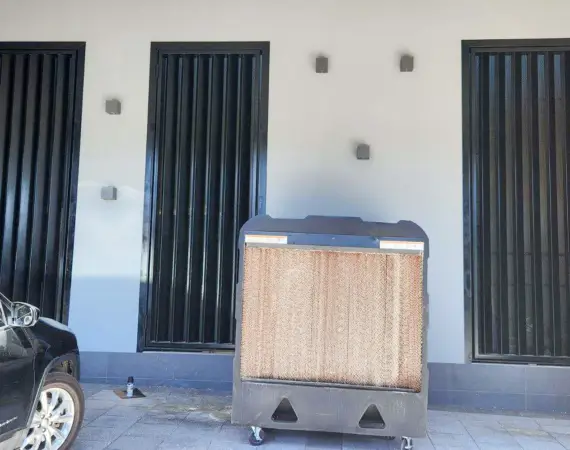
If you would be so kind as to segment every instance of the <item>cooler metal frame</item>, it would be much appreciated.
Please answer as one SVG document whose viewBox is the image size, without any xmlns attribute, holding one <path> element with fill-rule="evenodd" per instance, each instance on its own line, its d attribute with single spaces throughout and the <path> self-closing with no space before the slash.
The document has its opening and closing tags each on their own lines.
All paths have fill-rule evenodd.
<svg viewBox="0 0 570 450">
<path fill-rule="evenodd" d="M 241 230 L 239 245 L 239 274 L 236 298 L 236 345 L 235 349 L 232 412 L 232 424 L 272 429 L 316 431 L 376 436 L 388 436 L 425 437 L 427 430 L 427 409 L 429 376 L 427 362 L 427 336 L 429 303 L 427 291 L 427 262 L 429 254 L 428 239 L 424 231 L 413 222 L 403 221 L 394 224 L 365 222 L 355 218 L 338 218 L 310 216 L 305 219 L 274 219 L 268 216 L 259 216 L 247 222 Z M 246 245 L 315 248 L 332 247 L 343 250 L 365 250 L 383 252 L 396 251 L 380 249 L 380 241 L 406 241 L 423 242 L 423 307 L 422 388 L 420 392 L 404 389 L 383 388 L 329 383 L 259 379 L 241 379 L 240 373 L 241 349 L 241 324 L 243 293 L 245 235 L 287 236 L 287 244 L 250 244 Z M 385 423 L 385 428 L 361 428 L 359 423 L 364 413 L 371 404 L 376 405 Z M 272 415 L 284 397 L 289 400 L 298 418 L 296 422 L 273 421 Z M 395 250 L 400 254 L 411 250 Z"/>
</svg>

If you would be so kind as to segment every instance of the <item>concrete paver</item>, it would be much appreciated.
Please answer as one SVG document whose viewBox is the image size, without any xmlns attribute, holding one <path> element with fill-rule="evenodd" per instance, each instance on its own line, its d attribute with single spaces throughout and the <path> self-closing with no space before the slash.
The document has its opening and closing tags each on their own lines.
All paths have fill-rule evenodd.
<svg viewBox="0 0 570 450">
<path fill-rule="evenodd" d="M 85 421 L 72 450 L 238 450 L 251 449 L 247 441 L 248 429 L 231 425 L 231 397 L 227 395 L 181 388 L 159 387 L 143 388 L 147 397 L 142 399 L 121 400 L 114 393 L 111 386 L 103 385 L 83 384 L 86 401 Z M 564 416 L 551 417 L 430 410 L 428 417 L 428 437 L 414 440 L 414 450 L 472 449 L 477 450 L 527 450 L 570 449 L 570 417 Z M 375 438 L 317 433 L 306 433 L 283 431 L 269 433 L 262 448 L 273 450 L 398 450 L 400 440 L 388 441 Z"/>
</svg>

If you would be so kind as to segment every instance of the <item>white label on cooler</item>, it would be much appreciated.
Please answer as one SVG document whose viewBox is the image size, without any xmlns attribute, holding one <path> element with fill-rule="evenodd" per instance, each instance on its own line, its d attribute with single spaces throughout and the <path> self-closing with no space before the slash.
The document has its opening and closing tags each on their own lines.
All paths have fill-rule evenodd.
<svg viewBox="0 0 570 450">
<path fill-rule="evenodd" d="M 275 244 L 286 245 L 288 242 L 288 236 L 262 235 L 245 235 L 245 243 L 258 244 Z"/>
<path fill-rule="evenodd" d="M 393 250 L 403 250 L 420 251 L 424 251 L 424 242 L 401 241 L 397 241 L 385 240 L 380 242 L 380 249 Z"/>
</svg>

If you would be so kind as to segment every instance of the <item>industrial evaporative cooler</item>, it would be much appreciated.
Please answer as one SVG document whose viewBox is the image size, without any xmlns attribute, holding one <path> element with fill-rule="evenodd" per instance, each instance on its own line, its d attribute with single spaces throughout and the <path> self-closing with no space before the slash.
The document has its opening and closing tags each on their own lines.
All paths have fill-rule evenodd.
<svg viewBox="0 0 570 450">
<path fill-rule="evenodd" d="M 371 223 L 351 218 L 310 217 L 300 220 L 278 219 L 262 216 L 250 220 L 243 228 L 240 241 L 240 269 L 236 311 L 237 330 L 234 377 L 232 422 L 253 427 L 249 442 L 259 446 L 264 440 L 263 428 L 334 432 L 386 437 L 402 437 L 401 449 L 412 449 L 412 438 L 426 436 L 428 380 L 426 334 L 428 318 L 428 300 L 426 287 L 428 240 L 421 228 L 410 222 L 388 223 Z"/>
</svg>

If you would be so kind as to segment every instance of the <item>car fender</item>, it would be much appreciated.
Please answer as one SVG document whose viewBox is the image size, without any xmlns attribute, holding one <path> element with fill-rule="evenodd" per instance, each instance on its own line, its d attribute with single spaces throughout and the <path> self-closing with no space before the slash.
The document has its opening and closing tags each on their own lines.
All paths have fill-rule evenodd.
<svg viewBox="0 0 570 450">
<path fill-rule="evenodd" d="M 66 362 L 72 362 L 72 367 L 76 367 L 79 372 L 79 354 L 75 352 L 70 352 L 70 353 L 62 355 L 51 360 L 44 369 L 38 382 L 35 383 L 32 402 L 28 414 L 27 424 L 25 428 L 14 431 L 14 433 L 4 441 L 0 442 L 0 449 L 9 448 L 13 448 L 18 449 L 20 444 L 26 436 L 29 428 L 31 427 L 34 411 L 38 401 L 43 386 L 48 375 L 53 372 L 55 368 L 62 365 Z"/>
<path fill-rule="evenodd" d="M 79 381 L 80 370 L 79 353 L 77 352 L 72 352 L 53 358 L 45 367 L 36 381 L 34 389 L 33 398 L 28 415 L 27 428 L 31 426 L 34 411 L 38 402 L 42 387 L 44 386 L 47 376 L 54 371 L 57 367 L 66 365 L 64 363 L 71 363 L 71 365 L 74 369 L 72 375 Z"/>
</svg>

